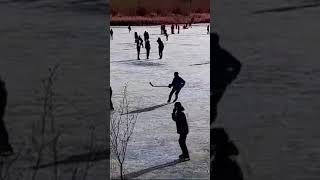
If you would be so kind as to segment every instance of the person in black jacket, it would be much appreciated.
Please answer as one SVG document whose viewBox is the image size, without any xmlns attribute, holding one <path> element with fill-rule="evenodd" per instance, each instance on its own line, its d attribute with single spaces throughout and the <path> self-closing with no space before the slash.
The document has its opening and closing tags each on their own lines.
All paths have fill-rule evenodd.
<svg viewBox="0 0 320 180">
<path fill-rule="evenodd" d="M 113 30 L 111 28 L 110 31 L 111 40 L 113 40 Z"/>
<path fill-rule="evenodd" d="M 162 59 L 164 47 L 164 45 L 161 39 L 159 37 L 157 41 L 158 42 L 159 54 L 159 59 Z"/>
<path fill-rule="evenodd" d="M 168 85 L 169 88 L 173 87 L 172 88 L 172 89 L 169 95 L 169 98 L 167 102 L 169 103 L 171 100 L 173 93 L 175 93 L 175 98 L 173 102 L 174 102 L 178 99 L 178 95 L 180 91 L 184 86 L 185 85 L 185 81 L 180 77 L 178 72 L 175 72 L 174 74 L 174 78 L 171 84 Z"/>
<path fill-rule="evenodd" d="M 210 57 L 212 58 L 211 62 L 211 70 L 212 74 L 211 83 L 213 92 L 211 97 L 212 99 L 213 108 L 213 112 L 212 114 L 213 116 L 210 121 L 211 125 L 215 120 L 217 116 L 217 106 L 223 95 L 228 85 L 234 80 L 235 80 L 241 69 L 241 63 L 233 56 L 219 45 L 219 38 L 218 34 L 214 33 L 212 33 L 210 39 L 211 42 L 210 47 L 211 55 Z"/>
<path fill-rule="evenodd" d="M 143 41 L 141 37 L 139 36 L 138 36 L 135 42 L 136 43 L 137 55 L 137 59 L 140 60 L 140 53 L 141 45 L 143 45 Z"/>
<path fill-rule="evenodd" d="M 11 146 L 9 142 L 8 134 L 4 123 L 4 119 L 5 111 L 7 103 L 7 91 L 5 86 L 5 82 L 0 78 L 0 155 L 3 156 L 7 156 L 13 154 L 13 151 Z"/>
<path fill-rule="evenodd" d="M 179 140 L 179 144 L 181 148 L 183 154 L 179 155 L 179 159 L 186 160 L 190 160 L 188 149 L 186 145 L 186 140 L 188 132 L 189 132 L 188 125 L 185 114 L 183 113 L 184 109 L 180 102 L 176 102 L 174 105 L 174 108 L 172 114 L 172 118 L 176 123 L 177 133 L 180 135 Z"/>
<path fill-rule="evenodd" d="M 147 59 L 149 59 L 150 49 L 151 49 L 150 42 L 148 39 L 145 41 L 145 46 Z"/>
</svg>

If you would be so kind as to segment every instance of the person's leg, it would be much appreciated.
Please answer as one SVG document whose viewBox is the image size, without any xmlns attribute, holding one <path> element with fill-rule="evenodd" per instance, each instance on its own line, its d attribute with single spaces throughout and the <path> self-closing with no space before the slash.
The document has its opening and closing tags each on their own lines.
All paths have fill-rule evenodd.
<svg viewBox="0 0 320 180">
<path fill-rule="evenodd" d="M 172 89 L 169 95 L 168 102 L 167 100 L 168 104 L 171 100 L 172 96 L 175 91 L 175 89 Z"/>
<path fill-rule="evenodd" d="M 179 143 L 180 146 L 183 154 L 184 158 L 189 158 L 189 155 L 188 150 L 186 144 L 186 142 L 187 134 L 180 134 Z"/>
<path fill-rule="evenodd" d="M 176 102 L 178 98 L 178 95 L 181 89 L 179 89 L 175 91 L 175 98 L 173 102 Z"/>
<path fill-rule="evenodd" d="M 163 47 L 161 50 L 161 60 L 163 56 Z"/>
</svg>

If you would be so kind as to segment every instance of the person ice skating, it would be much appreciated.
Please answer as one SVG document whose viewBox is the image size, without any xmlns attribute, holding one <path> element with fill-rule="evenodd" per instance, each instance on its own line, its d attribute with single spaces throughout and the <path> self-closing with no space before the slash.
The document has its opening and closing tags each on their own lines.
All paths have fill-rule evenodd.
<svg viewBox="0 0 320 180">
<path fill-rule="evenodd" d="M 130 34 L 131 31 L 131 26 L 129 24 L 128 28 Z"/>
<path fill-rule="evenodd" d="M 210 32 L 210 26 L 208 24 L 207 29 L 207 34 L 211 33 Z"/>
<path fill-rule="evenodd" d="M 134 34 L 135 42 L 137 42 L 138 38 L 138 33 L 136 31 Z"/>
<path fill-rule="evenodd" d="M 172 23 L 171 28 L 171 34 L 174 34 L 174 25 Z"/>
<path fill-rule="evenodd" d="M 147 59 L 149 59 L 150 49 L 151 49 L 150 42 L 147 38 L 147 40 L 145 42 L 146 55 Z"/>
<path fill-rule="evenodd" d="M 167 100 L 168 104 L 171 100 L 173 93 L 175 93 L 175 98 L 173 102 L 174 102 L 178 99 L 178 95 L 180 91 L 184 86 L 185 85 L 185 81 L 180 77 L 178 72 L 176 72 L 175 71 L 174 76 L 172 83 L 167 86 L 170 88 L 172 87 L 172 89 L 169 95 L 168 102 Z"/>
<path fill-rule="evenodd" d="M 136 44 L 137 54 L 137 59 L 140 60 L 140 56 L 141 42 L 142 44 L 141 40 L 142 40 L 140 36 L 140 39 L 139 36 L 136 40 Z"/>
<path fill-rule="evenodd" d="M 159 59 L 162 59 L 164 47 L 164 45 L 161 39 L 159 37 L 157 41 L 158 42 L 159 54 Z"/>
<path fill-rule="evenodd" d="M 110 32 L 111 40 L 113 40 L 113 30 L 111 28 Z"/>
<path fill-rule="evenodd" d="M 5 86 L 5 82 L 0 78 L 0 156 L 8 156 L 13 154 L 13 150 L 11 144 L 10 146 L 9 140 L 8 133 L 5 126 L 4 119 L 5 111 L 7 103 L 7 91 Z"/>
<path fill-rule="evenodd" d="M 165 30 L 165 25 L 162 25 L 160 26 L 161 30 L 161 34 L 164 34 Z"/>
<path fill-rule="evenodd" d="M 114 105 L 113 107 L 112 98 L 111 100 L 112 96 L 112 88 L 110 86 L 110 109 L 113 110 L 114 110 Z"/>
<path fill-rule="evenodd" d="M 179 101 L 174 104 L 174 108 L 172 114 L 172 118 L 176 123 L 177 133 L 180 135 L 179 140 L 179 144 L 183 154 L 179 155 L 179 159 L 184 160 L 190 160 L 188 149 L 186 145 L 186 139 L 189 131 L 188 126 L 187 120 L 185 115 L 183 111 L 184 111 L 184 108 Z"/>
<path fill-rule="evenodd" d="M 215 120 L 217 116 L 217 106 L 223 95 L 228 85 L 232 83 L 235 80 L 241 69 L 241 63 L 233 56 L 219 45 L 219 37 L 217 33 L 212 33 L 210 38 L 210 42 L 211 60 L 212 68 L 211 66 L 212 72 L 212 82 L 213 90 L 211 98 L 212 98 L 213 110 L 212 117 L 210 122 L 211 126 L 212 124 Z"/>
<path fill-rule="evenodd" d="M 239 155 L 239 151 L 235 144 L 230 140 L 228 135 L 225 131 L 224 128 L 213 128 L 210 132 L 210 142 L 211 140 L 210 156 L 213 161 L 211 161 L 210 168 L 210 175 L 211 173 L 213 179 L 220 180 L 228 180 L 226 179 L 235 180 L 243 180 L 243 174 L 241 169 L 237 161 L 233 158 L 231 158 Z"/>
<path fill-rule="evenodd" d="M 178 24 L 178 35 L 180 32 L 180 26 Z"/>
<path fill-rule="evenodd" d="M 166 41 L 168 41 L 168 36 L 169 36 L 166 29 L 164 30 L 164 34 L 166 37 Z"/>
</svg>

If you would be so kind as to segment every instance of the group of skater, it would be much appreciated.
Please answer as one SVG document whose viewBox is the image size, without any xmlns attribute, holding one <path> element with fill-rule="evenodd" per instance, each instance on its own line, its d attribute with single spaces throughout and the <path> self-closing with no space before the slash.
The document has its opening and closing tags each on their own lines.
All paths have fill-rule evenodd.
<svg viewBox="0 0 320 180">
<path fill-rule="evenodd" d="M 151 47 L 149 38 L 149 34 L 146 30 L 143 35 L 144 37 L 144 39 L 142 39 L 140 35 L 139 36 L 137 32 L 134 33 L 134 41 L 136 45 L 137 55 L 137 59 L 140 60 L 140 56 L 141 48 L 145 48 L 146 50 L 146 59 L 149 59 Z M 164 44 L 160 37 L 159 36 L 157 40 L 158 46 L 159 59 L 162 59 L 163 56 Z M 162 24 L 161 26 L 160 24 L 160 34 L 165 36 L 166 37 L 166 41 L 168 41 L 168 37 L 169 37 L 168 33 L 166 29 L 166 25 Z M 175 34 L 175 29 L 177 29 L 177 33 L 179 34 L 180 32 L 180 25 L 178 24 L 172 24 L 171 27 L 171 34 Z M 192 27 L 192 23 L 185 23 L 187 24 L 183 25 L 183 29 L 187 29 L 190 27 Z M 110 29 L 110 37 L 112 41 L 113 39 L 113 33 L 114 35 L 113 29 Z M 207 34 L 211 33 L 210 32 L 210 25 L 208 25 L 207 28 Z M 128 27 L 129 33 L 131 32 L 132 28 L 130 25 Z"/>
</svg>

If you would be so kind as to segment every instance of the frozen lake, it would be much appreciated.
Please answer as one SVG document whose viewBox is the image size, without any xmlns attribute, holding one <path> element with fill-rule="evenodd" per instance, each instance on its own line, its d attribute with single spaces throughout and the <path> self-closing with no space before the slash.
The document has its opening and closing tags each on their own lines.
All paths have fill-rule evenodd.
<svg viewBox="0 0 320 180">
<path fill-rule="evenodd" d="M 180 92 L 178 101 L 180 101 L 185 108 L 190 131 L 187 140 L 187 144 L 191 158 L 190 161 L 167 167 L 155 170 L 137 177 L 140 179 L 209 179 L 209 118 L 210 114 L 209 109 L 210 67 L 209 60 L 210 54 L 209 50 L 210 38 L 206 31 L 207 24 L 200 24 L 186 30 L 180 29 L 180 34 L 169 35 L 169 39 L 167 42 L 164 36 L 160 34 L 160 26 L 136 27 L 132 27 L 131 33 L 129 34 L 127 27 L 111 27 L 114 32 L 114 39 L 110 41 L 111 50 L 110 51 L 111 62 L 110 66 L 111 72 L 110 79 L 113 90 L 113 99 L 115 106 L 119 104 L 120 92 L 125 83 L 128 83 L 128 90 L 133 110 L 141 109 L 161 104 L 166 103 L 171 88 L 154 88 L 149 85 L 149 81 L 156 85 L 168 85 L 173 80 L 173 73 L 177 71 L 186 82 L 185 86 Z M 174 161 L 181 153 L 178 141 L 179 136 L 176 132 L 176 127 L 175 123 L 171 118 L 171 114 L 173 107 L 173 103 L 153 110 L 139 114 L 132 140 L 128 148 L 127 173 L 131 173 L 159 165 Z M 151 48 L 150 59 L 146 61 L 145 49 L 141 48 L 141 60 L 137 60 L 136 46 L 134 42 L 134 31 L 138 32 L 142 37 L 145 30 L 149 32 L 150 36 Z M 158 46 L 156 40 L 160 36 L 165 46 L 163 54 L 163 59 L 158 59 Z"/>
</svg>

